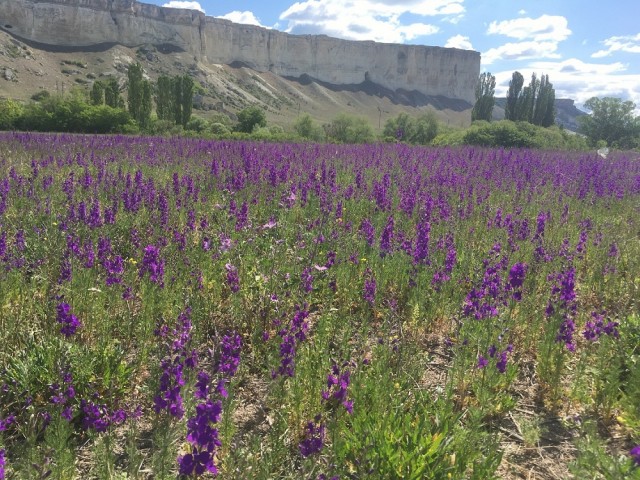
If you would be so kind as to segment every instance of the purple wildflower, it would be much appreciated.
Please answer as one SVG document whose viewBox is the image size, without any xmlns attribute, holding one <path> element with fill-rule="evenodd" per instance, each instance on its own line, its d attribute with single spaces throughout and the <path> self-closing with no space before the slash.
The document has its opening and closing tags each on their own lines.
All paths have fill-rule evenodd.
<svg viewBox="0 0 640 480">
<path fill-rule="evenodd" d="M 363 298 L 371 305 L 373 305 L 375 301 L 376 291 L 376 280 L 374 275 L 370 268 L 366 268 L 366 276 L 364 284 Z"/>
<path fill-rule="evenodd" d="M 231 377 L 236 374 L 240 360 L 240 354 L 242 346 L 242 339 L 240 335 L 236 333 L 232 333 L 231 335 L 226 335 L 222 338 L 221 345 L 221 357 L 218 366 L 218 372 Z"/>
<path fill-rule="evenodd" d="M 226 280 L 229 287 L 232 293 L 237 293 L 240 289 L 238 270 L 235 266 L 230 263 L 225 264 L 226 276 Z"/>
<path fill-rule="evenodd" d="M 80 406 L 82 417 L 82 426 L 84 430 L 94 429 L 98 433 L 106 431 L 111 424 L 111 418 L 108 412 L 106 405 L 102 404 L 99 404 L 82 399 Z"/>
<path fill-rule="evenodd" d="M 9 426 L 15 423 L 16 417 L 12 414 L 3 419 L 0 418 L 0 432 L 5 431 L 7 430 Z"/>
<path fill-rule="evenodd" d="M 275 377 L 279 375 L 293 377 L 295 369 L 295 358 L 297 345 L 305 340 L 309 326 L 306 320 L 309 314 L 307 310 L 296 305 L 296 312 L 288 328 L 281 329 L 278 333 L 282 339 L 279 350 L 281 359 L 281 364 L 277 371 L 272 372 L 272 376 Z"/>
<path fill-rule="evenodd" d="M 476 368 L 481 369 L 482 369 L 487 366 L 489 362 L 488 361 L 483 355 L 479 355 L 477 363 Z"/>
<path fill-rule="evenodd" d="M 308 267 L 306 267 L 301 274 L 301 285 L 304 292 L 308 293 L 312 291 L 313 287 L 313 281 L 314 277 L 311 274 L 311 269 Z"/>
<path fill-rule="evenodd" d="M 375 230 L 369 219 L 364 219 L 361 224 L 360 228 L 360 232 L 364 237 L 366 242 L 369 247 L 373 246 L 375 239 Z"/>
<path fill-rule="evenodd" d="M 71 313 L 71 308 L 69 304 L 63 302 L 57 306 L 57 322 L 62 325 L 60 331 L 67 339 L 74 334 L 78 328 L 82 326 L 82 324 L 78 318 Z"/>
<path fill-rule="evenodd" d="M 206 372 L 202 371 L 197 374 L 197 380 L 195 384 L 195 390 L 194 394 L 195 398 L 200 399 L 206 399 L 209 393 L 209 388 L 210 376 Z"/>
<path fill-rule="evenodd" d="M 383 257 L 390 253 L 391 253 L 393 234 L 394 236 L 394 219 L 392 215 L 390 215 L 384 228 L 381 236 L 380 243 L 380 256 Z"/>
<path fill-rule="evenodd" d="M 325 435 L 325 424 L 318 421 L 318 423 L 310 422 L 306 425 L 304 439 L 299 444 L 299 451 L 303 457 L 308 457 L 321 451 L 323 447 Z"/>
<path fill-rule="evenodd" d="M 507 357 L 508 353 L 510 353 L 512 349 L 511 345 L 509 345 L 506 350 L 503 351 L 498 355 L 498 359 L 496 363 L 496 367 L 499 372 L 504 374 L 506 372 L 507 362 Z"/>
<path fill-rule="evenodd" d="M 421 220 L 416 226 L 416 241 L 413 260 L 416 265 L 424 262 L 428 264 L 429 262 L 429 251 L 430 231 L 431 229 L 430 222 L 426 220 Z"/>
<path fill-rule="evenodd" d="M 631 449 L 629 453 L 635 466 L 640 466 L 640 445 L 637 445 Z"/>
<path fill-rule="evenodd" d="M 179 471 L 180 475 L 189 476 L 193 474 L 199 476 L 203 474 L 207 471 L 215 475 L 218 473 L 217 469 L 213 461 L 211 453 L 207 451 L 201 451 L 193 447 L 192 452 L 178 457 Z"/>
<path fill-rule="evenodd" d="M 165 262 L 159 255 L 159 248 L 153 245 L 149 245 L 145 248 L 142 263 L 139 270 L 139 277 L 142 278 L 147 273 L 149 273 L 149 277 L 151 281 L 163 287 L 164 285 L 163 279 Z"/>
<path fill-rule="evenodd" d="M 601 314 L 594 312 L 592 314 L 592 319 L 585 324 L 583 335 L 585 339 L 594 342 L 598 340 L 603 334 L 617 338 L 620 336 L 617 328 L 620 324 L 618 322 L 608 321 L 605 325 L 604 320 L 604 312 Z"/>
<path fill-rule="evenodd" d="M 508 279 L 508 289 L 513 292 L 512 296 L 514 300 L 519 301 L 522 299 L 522 288 L 527 270 L 527 264 L 523 263 L 515 263 L 511 268 L 509 272 Z"/>
</svg>

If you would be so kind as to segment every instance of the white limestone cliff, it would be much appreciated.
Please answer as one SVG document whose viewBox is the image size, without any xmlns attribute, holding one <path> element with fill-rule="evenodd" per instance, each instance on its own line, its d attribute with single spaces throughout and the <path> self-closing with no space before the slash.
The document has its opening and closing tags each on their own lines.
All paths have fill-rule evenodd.
<svg viewBox="0 0 640 480">
<path fill-rule="evenodd" d="M 463 100 L 472 105 L 475 100 L 474 88 L 480 71 L 480 57 L 479 52 L 450 48 L 351 41 L 316 35 L 292 35 L 256 26 L 236 24 L 222 19 L 207 17 L 201 12 L 183 9 L 171 9 L 140 3 L 134 0 L 0 0 L 0 27 L 18 37 L 43 44 L 65 47 L 85 47 L 113 43 L 133 47 L 146 44 L 169 45 L 193 54 L 197 60 L 214 64 L 243 64 L 258 71 L 270 71 L 278 75 L 297 78 L 306 75 L 321 81 L 339 85 L 358 84 L 368 80 L 391 90 L 417 91 L 425 95 Z"/>
</svg>

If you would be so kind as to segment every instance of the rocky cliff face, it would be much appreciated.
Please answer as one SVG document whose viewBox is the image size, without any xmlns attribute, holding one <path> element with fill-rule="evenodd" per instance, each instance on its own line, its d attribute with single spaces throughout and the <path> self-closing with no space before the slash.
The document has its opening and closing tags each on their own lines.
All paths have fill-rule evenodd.
<svg viewBox="0 0 640 480">
<path fill-rule="evenodd" d="M 193 54 L 197 60 L 213 64 L 242 64 L 261 72 L 271 72 L 277 75 L 296 78 L 305 76 L 336 85 L 358 84 L 368 81 L 393 90 L 416 91 L 429 96 L 439 96 L 466 101 L 471 105 L 475 101 L 474 88 L 480 69 L 479 52 L 447 48 L 348 41 L 322 36 L 292 35 L 255 26 L 235 24 L 225 20 L 209 17 L 195 10 L 171 9 L 125 0 L 0 0 L 0 27 L 18 37 L 35 42 L 62 47 L 88 47 L 103 44 L 121 44 L 130 47 L 147 44 L 170 46 Z"/>
</svg>

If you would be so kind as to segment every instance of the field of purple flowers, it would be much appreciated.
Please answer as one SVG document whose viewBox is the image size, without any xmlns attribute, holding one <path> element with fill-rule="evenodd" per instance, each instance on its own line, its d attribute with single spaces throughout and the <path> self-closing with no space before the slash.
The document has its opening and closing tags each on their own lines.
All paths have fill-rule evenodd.
<svg viewBox="0 0 640 480">
<path fill-rule="evenodd" d="M 640 159 L 621 153 L 602 160 L 597 154 L 468 148 L 416 148 L 403 145 L 336 146 L 251 143 L 141 137 L 46 135 L 0 133 L 0 479 L 141 478 L 340 479 L 640 478 Z"/>
</svg>

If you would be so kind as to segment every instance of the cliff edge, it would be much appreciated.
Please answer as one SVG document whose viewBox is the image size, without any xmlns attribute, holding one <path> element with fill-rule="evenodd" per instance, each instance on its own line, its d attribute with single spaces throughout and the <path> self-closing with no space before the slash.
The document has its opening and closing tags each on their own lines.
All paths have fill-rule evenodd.
<svg viewBox="0 0 640 480">
<path fill-rule="evenodd" d="M 474 90 L 480 70 L 480 54 L 474 51 L 437 47 L 342 40 L 320 35 L 292 35 L 256 26 L 236 24 L 226 20 L 204 16 L 202 12 L 184 9 L 172 9 L 126 0 L 0 0 L 0 27 L 18 38 L 56 47 L 92 47 L 104 44 L 118 44 L 130 47 L 145 45 L 168 46 L 191 54 L 199 61 L 211 64 L 231 65 L 241 64 L 259 72 L 269 72 L 282 77 L 297 78 L 308 77 L 334 85 L 357 85 L 368 81 L 395 91 L 413 91 L 428 96 L 439 96 L 467 102 L 470 108 L 475 100 Z"/>
</svg>

